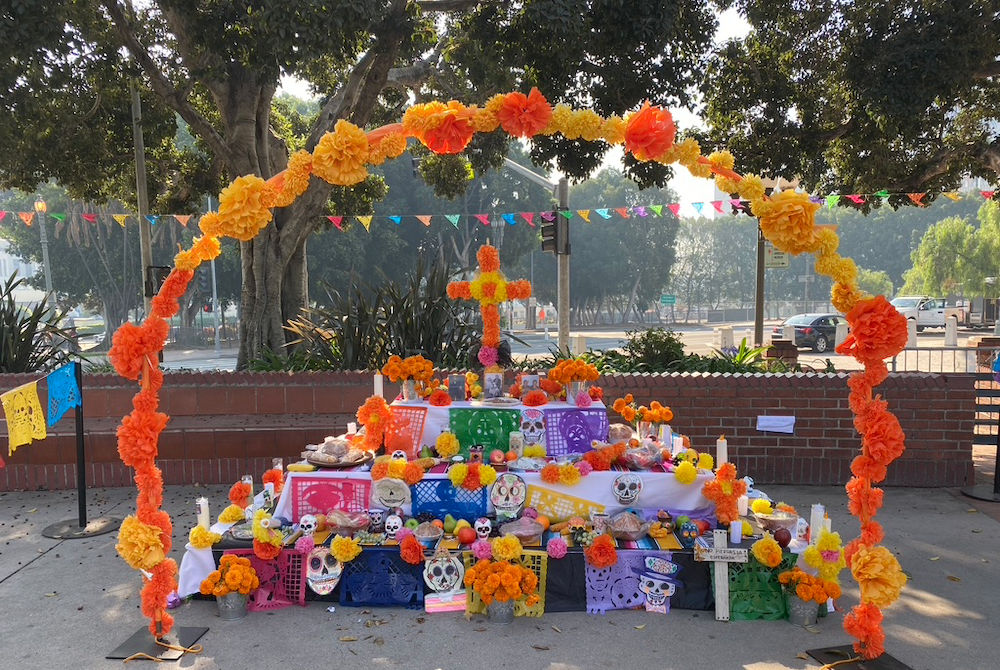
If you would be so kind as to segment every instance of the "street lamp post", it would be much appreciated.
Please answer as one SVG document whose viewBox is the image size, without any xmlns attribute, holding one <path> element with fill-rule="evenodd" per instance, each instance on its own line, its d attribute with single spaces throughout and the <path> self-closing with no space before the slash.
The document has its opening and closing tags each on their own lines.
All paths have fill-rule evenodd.
<svg viewBox="0 0 1000 670">
<path fill-rule="evenodd" d="M 48 250 L 48 244 L 46 227 L 47 209 L 47 204 L 39 195 L 34 203 L 34 207 L 39 222 L 41 247 L 42 253 L 43 271 L 45 280 L 46 292 L 50 295 L 53 291 L 51 276 L 51 271 Z"/>
</svg>

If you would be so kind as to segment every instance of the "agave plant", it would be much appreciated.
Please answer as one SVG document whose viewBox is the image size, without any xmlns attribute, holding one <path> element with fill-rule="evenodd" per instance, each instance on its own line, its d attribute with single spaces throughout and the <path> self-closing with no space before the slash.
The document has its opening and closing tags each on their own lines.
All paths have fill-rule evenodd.
<svg viewBox="0 0 1000 670">
<path fill-rule="evenodd" d="M 50 304 L 51 295 L 47 295 L 32 307 L 16 304 L 14 292 L 24 284 L 24 279 L 14 274 L 0 286 L 0 373 L 19 373 L 52 370 L 70 359 L 69 347 L 70 339 L 69 334 L 57 325 L 67 315 L 65 310 L 59 310 Z"/>
</svg>

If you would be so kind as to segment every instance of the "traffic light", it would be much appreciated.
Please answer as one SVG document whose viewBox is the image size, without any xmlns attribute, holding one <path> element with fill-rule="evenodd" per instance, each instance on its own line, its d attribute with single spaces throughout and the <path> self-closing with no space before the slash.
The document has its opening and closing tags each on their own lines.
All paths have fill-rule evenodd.
<svg viewBox="0 0 1000 670">
<path fill-rule="evenodd" d="M 157 295 L 162 285 L 170 273 L 172 268 L 168 266 L 146 266 L 147 273 L 145 285 L 145 296 L 151 298 Z"/>
<path fill-rule="evenodd" d="M 412 176 L 415 179 L 419 178 L 420 159 L 416 157 L 411 157 Z"/>
<path fill-rule="evenodd" d="M 204 296 L 211 296 L 212 292 L 211 269 L 206 264 L 197 270 L 197 280 L 200 293 Z"/>
<path fill-rule="evenodd" d="M 565 217 L 557 214 L 552 222 L 547 222 L 543 221 L 541 228 L 542 241 L 541 246 L 543 252 L 549 252 L 559 255 L 567 255 L 570 253 L 568 221 Z"/>
<path fill-rule="evenodd" d="M 203 306 L 203 312 L 208 313 L 212 313 L 214 310 L 214 305 L 211 298 L 208 298 Z"/>
</svg>

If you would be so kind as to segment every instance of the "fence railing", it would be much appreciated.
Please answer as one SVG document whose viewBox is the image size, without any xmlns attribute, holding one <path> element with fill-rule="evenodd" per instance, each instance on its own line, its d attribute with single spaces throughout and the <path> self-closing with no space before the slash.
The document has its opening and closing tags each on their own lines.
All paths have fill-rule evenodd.
<svg viewBox="0 0 1000 670">
<path fill-rule="evenodd" d="M 892 359 L 889 367 L 891 372 L 913 372 L 970 374 L 991 372 L 993 364 L 996 360 L 1000 347 L 920 347 L 905 349 Z"/>
</svg>

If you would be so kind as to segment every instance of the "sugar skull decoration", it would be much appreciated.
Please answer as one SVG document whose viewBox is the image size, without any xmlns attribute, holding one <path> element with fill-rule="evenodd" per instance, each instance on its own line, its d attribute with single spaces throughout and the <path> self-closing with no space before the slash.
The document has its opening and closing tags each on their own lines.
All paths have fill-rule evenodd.
<svg viewBox="0 0 1000 670">
<path fill-rule="evenodd" d="M 613 492 L 618 502 L 624 505 L 632 505 L 637 501 L 643 486 L 643 482 L 640 476 L 634 473 L 625 473 L 620 475 L 614 480 L 613 487 Z"/>
<path fill-rule="evenodd" d="M 402 529 L 404 524 L 402 518 L 396 514 L 391 514 L 384 519 L 384 531 L 388 539 L 396 539 L 397 533 Z"/>
<path fill-rule="evenodd" d="M 391 459 L 394 460 L 401 461 L 405 463 L 408 459 L 406 453 L 401 450 L 395 450 L 391 455 Z"/>
<path fill-rule="evenodd" d="M 369 508 L 367 512 L 370 522 L 369 531 L 375 533 L 381 532 L 385 517 L 385 510 L 378 508 Z"/>
<path fill-rule="evenodd" d="M 301 517 L 299 524 L 299 529 L 304 536 L 310 536 L 314 535 L 318 528 L 318 520 L 316 516 L 311 514 L 306 514 Z"/>
<path fill-rule="evenodd" d="M 446 593 L 453 592 L 461 586 L 464 575 L 464 566 L 461 560 L 452 555 L 444 546 L 439 546 L 433 557 L 425 561 L 424 578 L 425 583 L 436 593 Z"/>
<path fill-rule="evenodd" d="M 639 588 L 645 596 L 646 611 L 665 613 L 670 609 L 668 599 L 675 591 L 675 584 L 666 575 L 647 568 L 643 571 L 636 571 L 639 578 Z"/>
<path fill-rule="evenodd" d="M 390 508 L 398 507 L 411 502 L 411 490 L 403 480 L 390 478 L 385 478 L 373 482 L 371 491 L 370 502 L 373 507 Z"/>
<path fill-rule="evenodd" d="M 344 567 L 330 552 L 329 546 L 317 546 L 310 553 L 307 560 L 306 573 L 307 583 L 311 590 L 318 595 L 327 595 L 332 592 L 339 582 Z"/>
<path fill-rule="evenodd" d="M 520 432 L 524 435 L 524 445 L 545 444 L 545 415 L 542 410 L 534 409 L 522 409 L 521 414 Z"/>
<path fill-rule="evenodd" d="M 492 524 L 491 520 L 485 517 L 479 517 L 474 524 L 474 528 L 478 539 L 488 539 L 492 532 Z"/>
<path fill-rule="evenodd" d="M 699 530 L 697 525 L 691 521 L 687 521 L 679 526 L 679 540 L 683 547 L 687 549 L 693 548 L 699 535 Z"/>
<path fill-rule="evenodd" d="M 490 493 L 490 499 L 496 511 L 498 521 L 510 520 L 518 516 L 525 505 L 527 490 L 524 480 L 520 476 L 510 473 L 504 473 L 499 475 L 493 484 Z"/>
</svg>

